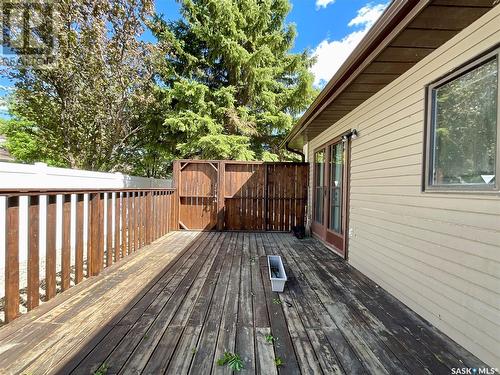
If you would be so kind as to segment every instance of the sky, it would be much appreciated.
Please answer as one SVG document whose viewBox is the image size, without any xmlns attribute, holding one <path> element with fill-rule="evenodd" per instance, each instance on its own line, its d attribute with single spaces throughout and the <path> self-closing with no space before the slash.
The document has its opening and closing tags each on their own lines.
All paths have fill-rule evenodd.
<svg viewBox="0 0 500 375">
<path fill-rule="evenodd" d="M 301 52 L 307 49 L 316 57 L 317 61 L 311 70 L 315 78 L 315 86 L 321 88 L 327 83 L 386 8 L 390 0 L 291 0 L 292 9 L 286 21 L 295 24 L 298 32 L 294 47 L 292 52 Z M 179 3 L 175 0 L 156 0 L 157 12 L 163 14 L 166 19 L 173 20 L 179 18 Z M 6 108 L 2 96 L 9 92 L 10 82 L 4 77 L 0 77 L 0 115 L 5 114 Z M 152 39 L 151 35 L 146 35 L 147 39 Z"/>
<path fill-rule="evenodd" d="M 296 24 L 298 34 L 295 43 L 293 52 L 300 52 L 307 49 L 317 57 L 317 62 L 312 70 L 315 77 L 315 86 L 322 87 L 330 79 L 382 13 L 388 4 L 390 0 L 291 0 L 292 9 L 288 17 L 287 22 Z M 168 19 L 180 18 L 178 2 L 174 0 L 157 0 L 157 11 L 162 14 Z"/>
</svg>

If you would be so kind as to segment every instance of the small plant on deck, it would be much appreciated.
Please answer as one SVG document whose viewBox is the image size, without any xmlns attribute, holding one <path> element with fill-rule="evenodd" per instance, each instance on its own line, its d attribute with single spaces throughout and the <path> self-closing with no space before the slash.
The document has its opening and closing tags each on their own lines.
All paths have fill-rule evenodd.
<svg viewBox="0 0 500 375">
<path fill-rule="evenodd" d="M 284 366 L 284 362 L 282 358 L 278 356 L 278 357 L 275 358 L 275 361 L 274 361 L 277 368 Z"/>
<path fill-rule="evenodd" d="M 232 353 L 228 352 L 225 352 L 222 358 L 218 359 L 217 361 L 217 365 L 222 366 L 226 365 L 232 370 L 236 372 L 237 372 L 241 371 L 244 367 L 243 363 L 240 356 L 237 354 Z"/>
<path fill-rule="evenodd" d="M 92 374 L 95 375 L 106 375 L 109 367 L 106 363 L 104 363 Z"/>
<path fill-rule="evenodd" d="M 278 339 L 273 336 L 274 335 L 268 334 L 269 335 L 265 335 L 265 339 L 267 343 L 272 344 Z"/>
</svg>

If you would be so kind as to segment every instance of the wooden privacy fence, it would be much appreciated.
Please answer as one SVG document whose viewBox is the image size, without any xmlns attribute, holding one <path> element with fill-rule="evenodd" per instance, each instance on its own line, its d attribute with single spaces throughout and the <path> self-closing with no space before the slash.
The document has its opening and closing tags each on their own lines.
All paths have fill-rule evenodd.
<svg viewBox="0 0 500 375">
<path fill-rule="evenodd" d="M 47 301 L 53 298 L 58 292 L 66 290 L 82 281 L 85 277 L 96 276 L 105 268 L 169 232 L 177 228 L 177 217 L 175 189 L 133 189 L 30 191 L 0 191 L 0 196 L 5 196 L 5 292 L 3 301 L 4 322 L 9 322 L 19 316 L 21 310 L 31 310 L 39 305 L 40 301 Z M 20 236 L 20 217 L 25 217 L 24 236 Z M 25 259 L 20 262 L 21 241 L 27 253 Z M 41 232 L 41 220 L 45 223 Z"/>
<path fill-rule="evenodd" d="M 180 227 L 186 229 L 276 231 L 290 231 L 292 227 L 304 225 L 306 213 L 308 177 L 308 163 L 271 163 L 224 161 L 181 160 L 174 163 L 174 182 L 178 190 Z"/>
</svg>

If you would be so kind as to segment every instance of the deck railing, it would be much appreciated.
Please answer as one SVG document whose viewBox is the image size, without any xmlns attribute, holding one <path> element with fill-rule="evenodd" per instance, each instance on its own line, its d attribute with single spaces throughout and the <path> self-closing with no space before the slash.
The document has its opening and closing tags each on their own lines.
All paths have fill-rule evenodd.
<svg viewBox="0 0 500 375">
<path fill-rule="evenodd" d="M 5 203 L 5 264 L 4 297 L 0 302 L 0 308 L 4 313 L 3 324 L 18 318 L 21 312 L 32 310 L 42 302 L 48 301 L 60 293 L 81 282 L 84 278 L 99 275 L 103 270 L 124 257 L 133 253 L 176 228 L 176 189 L 152 189 L 39 190 L 17 191 L 0 190 L 0 194 Z"/>
</svg>

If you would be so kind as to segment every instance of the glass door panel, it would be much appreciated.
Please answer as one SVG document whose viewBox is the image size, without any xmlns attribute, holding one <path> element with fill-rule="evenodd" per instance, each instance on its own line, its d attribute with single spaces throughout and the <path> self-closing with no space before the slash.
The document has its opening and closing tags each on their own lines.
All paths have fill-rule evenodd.
<svg viewBox="0 0 500 375">
<path fill-rule="evenodd" d="M 314 207 L 314 221 L 320 224 L 324 224 L 324 202 L 325 180 L 325 151 L 324 149 L 315 153 L 314 168 L 314 177 L 315 181 L 314 186 L 314 200 L 315 198 Z"/>
<path fill-rule="evenodd" d="M 339 143 L 330 146 L 330 165 L 329 200 L 330 204 L 329 211 L 329 221 L 328 228 L 342 235 L 343 206 L 344 166 L 344 143 Z"/>
</svg>

